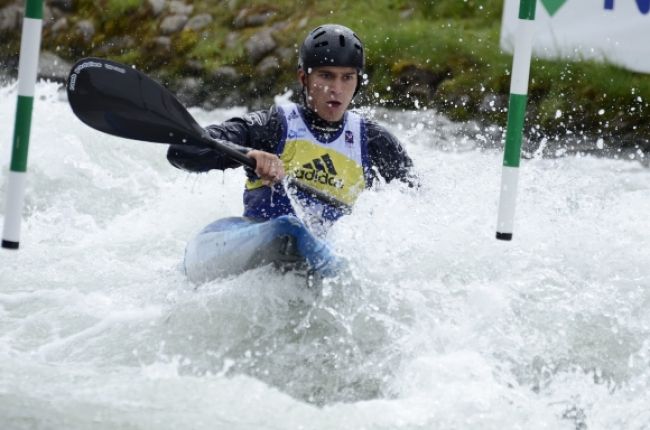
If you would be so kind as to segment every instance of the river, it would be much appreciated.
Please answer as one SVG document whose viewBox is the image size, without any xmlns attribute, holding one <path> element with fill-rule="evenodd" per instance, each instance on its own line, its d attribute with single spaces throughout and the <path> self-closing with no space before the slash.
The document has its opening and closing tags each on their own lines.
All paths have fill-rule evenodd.
<svg viewBox="0 0 650 430">
<path fill-rule="evenodd" d="M 186 242 L 214 218 L 242 214 L 242 169 L 193 175 L 168 165 L 165 145 L 123 140 L 92 130 L 75 118 L 55 83 L 38 83 L 28 168 L 29 175 L 20 251 L 0 250 L 0 428 L 5 429 L 575 429 L 649 429 L 650 420 L 650 170 L 637 161 L 571 154 L 543 158 L 540 151 L 522 162 L 513 242 L 494 240 L 502 159 L 493 131 L 451 122 L 432 111 L 402 112 L 370 111 L 400 138 L 414 160 L 422 185 L 416 192 L 391 183 L 362 194 L 352 214 L 341 219 L 328 234 L 333 248 L 348 260 L 353 274 L 310 289 L 303 277 L 265 267 L 231 278 L 196 286 L 185 279 L 181 265 Z M 1 151 L 0 204 L 5 208 L 6 182 L 16 96 L 16 85 L 0 88 Z M 238 108 L 212 111 L 190 110 L 202 125 L 222 121 L 245 110 Z"/>
</svg>

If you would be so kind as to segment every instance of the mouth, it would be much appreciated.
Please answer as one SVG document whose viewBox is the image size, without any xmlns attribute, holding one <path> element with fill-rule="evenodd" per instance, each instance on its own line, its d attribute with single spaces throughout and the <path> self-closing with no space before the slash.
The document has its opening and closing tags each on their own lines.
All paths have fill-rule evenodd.
<svg viewBox="0 0 650 430">
<path fill-rule="evenodd" d="M 338 101 L 328 101 L 327 103 L 328 107 L 333 108 L 338 108 L 342 103 Z"/>
</svg>

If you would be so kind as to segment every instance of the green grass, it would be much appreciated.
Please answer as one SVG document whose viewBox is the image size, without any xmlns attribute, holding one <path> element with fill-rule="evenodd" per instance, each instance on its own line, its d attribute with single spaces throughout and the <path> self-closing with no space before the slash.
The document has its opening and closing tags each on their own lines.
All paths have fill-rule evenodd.
<svg viewBox="0 0 650 430">
<path fill-rule="evenodd" d="M 50 38 L 46 30 L 43 47 L 73 59 L 82 54 L 93 55 L 93 48 L 115 37 L 128 35 L 137 41 L 135 48 L 109 52 L 108 56 L 173 79 L 182 77 L 189 72 L 187 60 L 192 59 L 203 65 L 205 77 L 222 65 L 232 65 L 255 83 L 249 86 L 270 96 L 295 81 L 295 64 L 287 64 L 284 71 L 271 80 L 255 77 L 255 65 L 249 64 L 244 47 L 245 43 L 259 28 L 233 29 L 232 22 L 242 8 L 255 12 L 274 11 L 275 15 L 270 24 L 286 24 L 286 28 L 273 36 L 281 46 L 295 50 L 309 30 L 320 24 L 334 22 L 349 26 L 357 32 L 366 45 L 368 74 L 371 82 L 364 92 L 368 101 L 382 100 L 388 106 L 413 108 L 414 98 L 394 90 L 400 74 L 415 67 L 444 79 L 430 96 L 418 100 L 419 104 L 436 107 L 454 119 L 483 119 L 505 125 L 506 109 L 484 112 L 479 108 L 488 96 L 507 97 L 509 92 L 511 56 L 500 51 L 499 39 L 503 0 L 375 0 L 371 3 L 355 0 L 307 1 L 283 0 L 193 1 L 194 13 L 209 13 L 215 18 L 211 25 L 200 32 L 184 31 L 171 36 L 172 53 L 159 52 L 154 49 L 153 39 L 159 35 L 159 21 L 150 16 L 148 3 L 143 0 L 77 0 L 75 13 L 69 17 L 72 26 L 81 19 L 93 19 L 98 30 L 90 47 L 70 32 Z M 569 62 L 534 59 L 531 68 L 528 127 L 538 126 L 549 135 L 569 129 L 577 132 L 646 135 L 650 132 L 650 122 L 645 119 L 650 98 L 650 77 L 596 62 Z M 232 49 L 226 49 L 227 36 L 232 32 L 239 35 Z M 15 44 L 10 40 L 0 50 L 6 56 L 9 49 L 15 50 Z"/>
<path fill-rule="evenodd" d="M 112 18 L 117 17 L 124 16 L 134 11 L 143 6 L 145 0 L 107 0 L 105 7 L 105 13 L 107 17 Z"/>
</svg>

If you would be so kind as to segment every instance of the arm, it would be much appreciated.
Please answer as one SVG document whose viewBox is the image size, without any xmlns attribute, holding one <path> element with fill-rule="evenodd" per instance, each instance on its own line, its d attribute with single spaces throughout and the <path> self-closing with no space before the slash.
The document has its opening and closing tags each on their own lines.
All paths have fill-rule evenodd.
<svg viewBox="0 0 650 430">
<path fill-rule="evenodd" d="M 413 171 L 413 163 L 398 139 L 389 132 L 383 127 L 373 122 L 367 121 L 366 126 L 368 153 L 371 163 L 375 170 L 388 182 L 397 179 L 407 184 L 411 187 L 419 187 L 419 181 Z"/>
<path fill-rule="evenodd" d="M 233 118 L 219 125 L 211 125 L 206 128 L 212 137 L 231 142 L 236 149 L 253 156 L 257 160 L 259 150 L 269 153 L 275 153 L 275 149 L 282 134 L 282 122 L 278 116 L 277 108 L 273 107 L 269 110 L 249 113 L 240 118 Z M 167 154 L 168 161 L 175 167 L 192 172 L 206 172 L 213 169 L 222 170 L 239 167 L 239 163 L 233 161 L 214 149 L 196 147 L 185 145 L 170 145 Z"/>
</svg>

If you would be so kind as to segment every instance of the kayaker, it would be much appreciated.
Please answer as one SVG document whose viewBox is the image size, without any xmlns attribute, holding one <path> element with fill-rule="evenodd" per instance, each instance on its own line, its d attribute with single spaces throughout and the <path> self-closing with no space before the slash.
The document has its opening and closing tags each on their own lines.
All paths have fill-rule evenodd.
<svg viewBox="0 0 650 430">
<path fill-rule="evenodd" d="M 295 203 L 299 202 L 302 221 L 307 211 L 311 220 L 315 219 L 327 225 L 340 217 L 344 213 L 340 208 L 326 203 L 312 195 L 288 186 L 289 196 L 280 180 L 287 175 L 349 205 L 380 176 L 386 181 L 400 180 L 412 185 L 418 182 L 411 170 L 413 163 L 398 140 L 382 126 L 348 109 L 361 87 L 364 76 L 365 55 L 363 43 L 351 29 L 341 25 L 329 24 L 317 27 L 308 34 L 300 48 L 297 77 L 301 88 L 301 101 L 250 113 L 207 128 L 213 137 L 231 142 L 239 150 L 256 160 L 256 171 L 247 170 L 248 178 L 244 193 L 244 220 L 258 222 L 296 215 Z M 176 167 L 191 172 L 204 172 L 214 169 L 237 168 L 238 164 L 215 150 L 183 145 L 171 145 L 167 155 L 169 162 Z"/>
<path fill-rule="evenodd" d="M 341 25 L 330 24 L 320 26 L 311 31 L 302 44 L 299 55 L 298 80 L 302 87 L 301 103 L 272 107 L 267 110 L 252 112 L 217 125 L 206 127 L 213 137 L 229 141 L 241 146 L 241 150 L 257 161 L 256 172 L 249 171 L 244 196 L 244 216 L 256 220 L 265 220 L 295 212 L 283 188 L 278 182 L 287 174 L 347 203 L 352 203 L 363 189 L 371 187 L 378 174 L 388 182 L 397 179 L 411 183 L 417 182 L 411 170 L 412 162 L 400 142 L 382 126 L 348 110 L 355 95 L 359 92 L 363 78 L 365 59 L 363 44 L 353 31 Z M 191 172 L 204 172 L 214 169 L 237 168 L 238 164 L 217 151 L 182 145 L 171 145 L 167 156 L 172 165 Z M 341 211 L 324 204 L 322 213 L 323 219 L 332 220 L 341 216 Z M 321 202 L 303 195 L 310 202 L 321 206 Z"/>
</svg>

